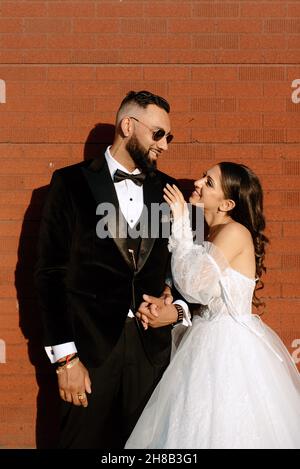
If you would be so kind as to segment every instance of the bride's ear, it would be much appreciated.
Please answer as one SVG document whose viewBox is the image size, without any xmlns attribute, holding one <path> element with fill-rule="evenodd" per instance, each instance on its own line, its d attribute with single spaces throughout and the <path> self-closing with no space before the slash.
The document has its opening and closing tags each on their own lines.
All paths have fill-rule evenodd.
<svg viewBox="0 0 300 469">
<path fill-rule="evenodd" d="M 227 212 L 233 210 L 236 205 L 234 201 L 231 199 L 225 199 L 221 204 L 218 209 L 218 211 Z"/>
</svg>

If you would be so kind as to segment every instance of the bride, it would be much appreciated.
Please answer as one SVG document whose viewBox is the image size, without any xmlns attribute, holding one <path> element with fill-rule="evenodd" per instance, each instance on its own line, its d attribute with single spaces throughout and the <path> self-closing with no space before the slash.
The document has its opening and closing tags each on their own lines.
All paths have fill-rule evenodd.
<svg viewBox="0 0 300 469">
<path fill-rule="evenodd" d="M 174 449 L 201 448 L 246 448 L 257 449 L 300 448 L 300 375 L 286 348 L 274 331 L 262 322 L 259 316 L 252 314 L 252 304 L 260 306 L 255 290 L 262 285 L 261 278 L 264 269 L 265 246 L 268 241 L 263 233 L 265 226 L 262 190 L 259 180 L 251 170 L 244 165 L 223 162 L 208 170 L 195 184 L 195 190 L 189 199 L 192 204 L 204 204 L 204 215 L 209 228 L 207 239 L 202 245 L 194 245 L 187 207 L 182 194 L 176 186 L 165 187 L 165 199 L 171 207 L 174 219 L 169 245 L 172 255 L 172 273 L 175 286 L 188 302 L 200 304 L 197 313 L 193 315 L 192 325 L 182 334 L 183 325 L 173 328 L 173 354 L 171 362 L 151 397 L 126 444 L 126 448 L 170 448 Z M 150 315 L 140 315 L 145 328 L 151 325 Z"/>
</svg>

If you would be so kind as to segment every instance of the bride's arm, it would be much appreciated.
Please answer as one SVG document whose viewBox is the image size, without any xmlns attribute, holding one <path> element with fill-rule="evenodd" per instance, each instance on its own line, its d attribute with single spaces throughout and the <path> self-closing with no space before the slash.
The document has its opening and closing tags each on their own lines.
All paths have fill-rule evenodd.
<svg viewBox="0 0 300 469">
<path fill-rule="evenodd" d="M 228 262 L 220 249 L 211 243 L 206 243 L 199 245 L 194 245 L 187 206 L 181 193 L 178 188 L 168 186 L 165 191 L 165 200 L 169 203 L 173 213 L 174 221 L 172 228 L 172 233 L 169 242 L 169 249 L 172 253 L 171 266 L 174 284 L 177 289 L 189 303 L 193 303 L 208 304 L 213 297 L 220 294 L 220 289 L 218 284 L 222 271 L 228 267 Z"/>
</svg>

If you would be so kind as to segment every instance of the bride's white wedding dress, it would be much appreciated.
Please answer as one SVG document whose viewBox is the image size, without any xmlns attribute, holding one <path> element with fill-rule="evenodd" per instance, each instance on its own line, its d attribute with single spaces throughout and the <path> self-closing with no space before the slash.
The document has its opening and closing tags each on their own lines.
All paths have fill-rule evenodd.
<svg viewBox="0 0 300 469">
<path fill-rule="evenodd" d="M 127 443 L 125 448 L 170 448 L 174 449 L 227 448 L 300 448 L 300 375 L 286 348 L 278 336 L 256 316 L 252 314 L 252 297 L 256 282 L 229 267 L 221 252 L 211 243 L 205 242 L 201 245 L 194 245 L 188 217 L 174 223 L 169 245 L 172 252 L 172 270 L 175 286 L 189 302 L 201 304 L 198 314 L 194 315 L 192 327 L 176 326 L 173 330 L 173 352 L 171 362 L 145 408 Z"/>
</svg>

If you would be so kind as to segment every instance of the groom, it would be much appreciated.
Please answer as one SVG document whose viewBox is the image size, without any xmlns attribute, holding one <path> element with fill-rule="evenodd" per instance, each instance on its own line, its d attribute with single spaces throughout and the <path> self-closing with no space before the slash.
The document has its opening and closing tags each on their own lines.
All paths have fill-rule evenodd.
<svg viewBox="0 0 300 469">
<path fill-rule="evenodd" d="M 162 216 L 154 229 L 161 234 L 156 238 L 142 229 L 148 220 L 150 229 L 153 220 L 144 217 L 145 210 L 149 215 L 152 204 L 163 204 L 163 189 L 167 183 L 175 183 L 173 179 L 156 169 L 156 163 L 172 140 L 169 115 L 170 107 L 166 100 L 147 91 L 135 92 L 131 91 L 122 101 L 116 117 L 116 130 L 113 144 L 97 159 L 63 168 L 54 172 L 42 218 L 38 251 L 39 255 L 35 276 L 43 320 L 46 351 L 57 372 L 59 392 L 62 402 L 60 448 L 122 448 L 140 415 L 147 401 L 169 362 L 170 352 L 171 325 L 145 330 L 136 317 L 144 292 L 159 298 L 159 305 L 167 305 L 160 317 L 161 325 L 182 320 L 188 313 L 187 305 L 179 301 L 172 304 L 171 290 L 167 285 L 169 266 L 168 238 L 161 236 Z"/>
</svg>

